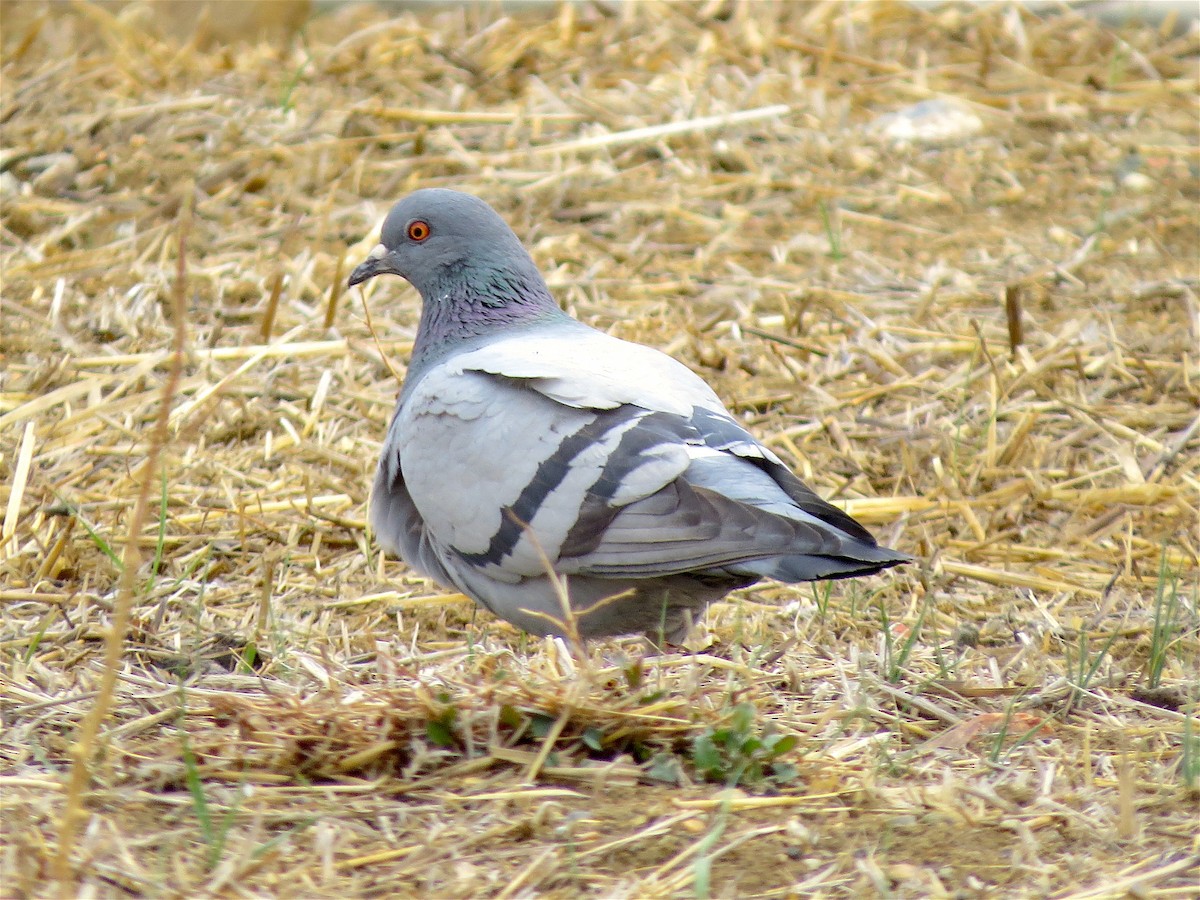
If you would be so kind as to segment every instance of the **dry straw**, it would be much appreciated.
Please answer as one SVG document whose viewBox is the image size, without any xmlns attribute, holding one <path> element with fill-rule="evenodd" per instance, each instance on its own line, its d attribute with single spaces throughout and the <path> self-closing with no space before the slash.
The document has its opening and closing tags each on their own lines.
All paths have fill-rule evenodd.
<svg viewBox="0 0 1200 900">
<path fill-rule="evenodd" d="M 0 876 L 7 896 L 192 896 L 1191 896 L 1198 876 L 1196 813 L 1200 775 L 1197 501 L 1200 491 L 1198 35 L 1189 22 L 1099 24 L 1072 10 L 878 4 L 598 4 L 518 11 L 470 7 L 397 12 L 343 4 L 301 21 L 305 5 L 278 2 L 251 23 L 220 15 L 171 24 L 203 5 L 4 4 L 0 243 L 3 372 L 0 390 L 0 651 L 3 667 Z M 472 190 L 496 205 L 528 244 L 563 304 L 590 324 L 668 350 L 705 376 L 749 426 L 814 486 L 922 563 L 875 579 L 811 587 L 759 586 L 711 609 L 687 651 L 653 654 L 637 640 L 571 646 L 527 638 L 380 556 L 364 527 L 366 491 L 417 319 L 415 296 L 397 280 L 344 292 L 345 271 L 368 252 L 389 203 L 419 184 Z M 903 143 L 887 137 L 896 122 L 935 127 Z"/>
</svg>

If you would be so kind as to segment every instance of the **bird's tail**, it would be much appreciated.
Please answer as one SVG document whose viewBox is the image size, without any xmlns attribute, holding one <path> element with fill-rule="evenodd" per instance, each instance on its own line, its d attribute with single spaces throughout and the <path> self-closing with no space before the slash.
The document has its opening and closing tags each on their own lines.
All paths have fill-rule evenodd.
<svg viewBox="0 0 1200 900">
<path fill-rule="evenodd" d="M 725 568 L 736 574 L 767 578 L 786 583 L 843 578 L 873 574 L 887 568 L 913 561 L 913 557 L 885 547 L 861 545 L 854 548 L 853 555 L 799 555 L 777 556 L 743 562 Z"/>
</svg>

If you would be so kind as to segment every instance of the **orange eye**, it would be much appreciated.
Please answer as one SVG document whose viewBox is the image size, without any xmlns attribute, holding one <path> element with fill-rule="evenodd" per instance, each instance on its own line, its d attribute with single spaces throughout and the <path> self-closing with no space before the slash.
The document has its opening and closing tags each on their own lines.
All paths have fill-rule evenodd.
<svg viewBox="0 0 1200 900">
<path fill-rule="evenodd" d="M 430 234 L 430 226 L 425 222 L 420 220 L 416 220 L 408 224 L 407 230 L 407 234 L 410 239 L 417 242 L 422 242 L 428 238 Z"/>
</svg>

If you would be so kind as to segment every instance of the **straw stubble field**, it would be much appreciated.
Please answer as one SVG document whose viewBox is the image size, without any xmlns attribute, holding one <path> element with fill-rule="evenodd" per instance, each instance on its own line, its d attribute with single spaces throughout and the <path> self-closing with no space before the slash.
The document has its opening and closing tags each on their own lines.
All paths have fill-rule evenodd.
<svg viewBox="0 0 1200 900">
<path fill-rule="evenodd" d="M 1108 29 L 1067 10 L 1039 17 L 1008 7 L 926 9 L 887 4 L 491 7 L 395 13 L 344 5 L 245 43 L 159 37 L 146 7 L 3 4 L 3 392 L 0 396 L 4 716 L 2 892 L 7 896 L 1003 896 L 1193 896 L 1197 877 L 1197 721 L 1198 263 L 1197 30 L 1132 24 Z M 527 243 L 563 304 L 597 327 L 668 350 L 701 374 L 807 481 L 920 564 L 836 586 L 759 586 L 714 607 L 685 650 L 655 655 L 631 639 L 595 643 L 582 655 L 525 636 L 379 556 L 364 528 L 368 484 L 419 312 L 414 292 L 394 278 L 351 293 L 341 287 L 391 202 L 415 186 L 472 190 L 495 204 Z M 891 114 L 927 100 L 947 132 L 897 141 Z"/>
</svg>

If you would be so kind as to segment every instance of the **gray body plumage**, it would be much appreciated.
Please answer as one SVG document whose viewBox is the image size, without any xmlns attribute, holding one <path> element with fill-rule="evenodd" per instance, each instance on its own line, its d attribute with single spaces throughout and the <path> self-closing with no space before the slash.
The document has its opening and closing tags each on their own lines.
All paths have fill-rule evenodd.
<svg viewBox="0 0 1200 900">
<path fill-rule="evenodd" d="M 420 573 L 466 594 L 500 617 L 534 634 L 563 633 L 564 611 L 548 566 L 565 582 L 579 633 L 585 637 L 641 632 L 678 641 L 697 612 L 729 591 L 767 578 L 790 582 L 868 575 L 910 558 L 881 546 L 851 517 L 820 499 L 731 417 L 711 389 L 684 365 L 657 351 L 590 329 L 559 310 L 529 256 L 499 216 L 479 199 L 451 191 L 423 190 L 398 203 L 384 223 L 382 244 L 351 276 L 351 285 L 384 272 L 403 275 L 421 292 L 424 305 L 412 359 L 377 469 L 368 518 L 380 544 Z"/>
</svg>

